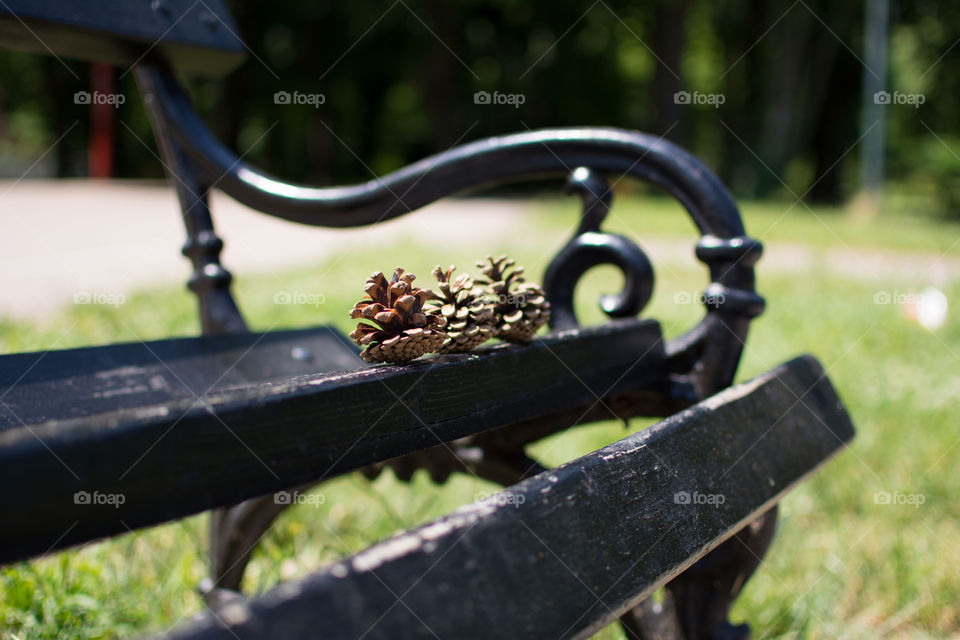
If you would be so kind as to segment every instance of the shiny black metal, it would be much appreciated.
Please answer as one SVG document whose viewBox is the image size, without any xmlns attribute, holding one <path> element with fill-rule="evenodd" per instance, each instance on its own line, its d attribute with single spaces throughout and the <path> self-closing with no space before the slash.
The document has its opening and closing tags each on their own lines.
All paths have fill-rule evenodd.
<svg viewBox="0 0 960 640">
<path fill-rule="evenodd" d="M 621 235 L 601 232 L 600 227 L 611 205 L 612 193 L 605 178 L 585 167 L 580 167 L 573 171 L 567 183 L 567 192 L 579 195 L 583 203 L 583 212 L 577 233 L 553 259 L 544 274 L 544 288 L 551 305 L 551 329 L 570 329 L 578 326 L 574 309 L 574 291 L 577 283 L 589 269 L 600 264 L 614 264 L 624 275 L 624 286 L 619 294 L 601 296 L 600 304 L 605 313 L 612 317 L 631 317 L 640 313 L 652 296 L 654 281 L 653 268 L 645 254 L 635 242 Z"/>
<path fill-rule="evenodd" d="M 600 297 L 600 306 L 606 314 L 612 317 L 628 317 L 636 315 L 646 306 L 652 296 L 654 277 L 652 266 L 643 251 L 629 239 L 621 235 L 592 232 L 587 232 L 572 239 L 557 255 L 551 263 L 544 276 L 544 287 L 551 304 L 551 329 L 570 329 L 578 326 L 573 306 L 575 285 L 589 269 L 600 264 L 612 264 L 620 269 L 624 277 L 623 290 L 617 294 L 606 294 Z"/>
<path fill-rule="evenodd" d="M 197 116 L 182 88 L 168 72 L 144 67 L 143 74 L 149 77 L 148 89 L 171 126 L 171 132 L 207 180 L 217 183 L 218 188 L 251 207 L 295 222 L 332 227 L 362 226 L 397 217 L 444 197 L 470 189 L 551 176 L 565 176 L 577 167 L 587 167 L 596 172 L 637 178 L 655 184 L 678 198 L 690 213 L 701 232 L 723 238 L 742 236 L 744 231 L 736 205 L 718 179 L 692 155 L 666 140 L 637 132 L 606 128 L 549 129 L 489 138 L 460 146 L 363 184 L 343 187 L 315 188 L 280 181 L 253 168 L 224 147 Z"/>
<path fill-rule="evenodd" d="M 613 194 L 606 177 L 586 167 L 577 167 L 570 175 L 565 186 L 565 193 L 579 196 L 582 202 L 583 213 L 576 235 L 580 235 L 588 232 L 599 232 L 602 223 L 611 209 Z"/>
<path fill-rule="evenodd" d="M 212 181 L 200 179 L 192 161 L 185 153 L 172 134 L 173 124 L 166 119 L 164 110 L 160 108 L 151 91 L 151 76 L 138 67 L 135 71 L 137 81 L 143 95 L 167 175 L 177 194 L 188 239 L 181 250 L 191 261 L 194 270 L 187 284 L 198 298 L 202 330 L 205 335 L 243 332 L 247 330 L 239 310 L 230 292 L 232 276 L 220 263 L 219 256 L 224 244 L 214 230 L 208 199 Z"/>
</svg>

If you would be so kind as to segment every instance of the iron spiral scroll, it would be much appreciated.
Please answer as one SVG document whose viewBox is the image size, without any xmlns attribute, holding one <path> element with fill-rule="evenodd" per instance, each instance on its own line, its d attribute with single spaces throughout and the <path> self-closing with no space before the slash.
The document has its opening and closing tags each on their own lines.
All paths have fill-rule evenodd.
<svg viewBox="0 0 960 640">
<path fill-rule="evenodd" d="M 551 328 L 563 330 L 579 326 L 573 304 L 575 288 L 585 273 L 595 266 L 609 263 L 621 271 L 624 282 L 621 292 L 600 296 L 600 307 L 610 318 L 625 318 L 639 315 L 651 299 L 655 280 L 653 267 L 642 248 L 631 238 L 603 231 L 601 226 L 612 206 L 612 192 L 606 177 L 586 167 L 580 167 L 571 172 L 566 185 L 567 193 L 579 196 L 582 202 L 582 214 L 577 232 L 551 261 L 544 275 L 544 288 L 552 306 Z M 717 367 L 715 357 L 706 361 L 712 367 L 704 368 L 704 357 L 711 351 L 739 355 L 738 343 L 742 347 L 747 322 L 764 311 L 764 300 L 754 290 L 752 267 L 762 254 L 762 244 L 742 234 L 726 238 L 706 233 L 696 244 L 695 256 L 708 266 L 712 280 L 699 297 L 708 311 L 702 322 L 682 336 L 667 343 L 667 351 L 673 362 L 673 372 L 684 376 L 694 388 L 693 397 L 702 398 L 732 383 L 732 370 Z"/>
<path fill-rule="evenodd" d="M 624 285 L 620 293 L 601 296 L 600 306 L 607 315 L 616 318 L 637 316 L 648 303 L 652 295 L 654 283 L 653 267 L 643 250 L 632 240 L 622 235 L 603 232 L 600 227 L 611 207 L 612 193 L 607 179 L 585 167 L 579 167 L 571 173 L 566 186 L 567 193 L 578 195 L 582 201 L 583 211 L 580 224 L 575 234 L 549 264 L 544 276 L 544 288 L 551 303 L 552 312 L 551 329 L 570 329 L 578 326 L 573 304 L 574 290 L 579 280 L 592 267 L 602 264 L 611 264 L 619 268 L 624 277 Z"/>
</svg>

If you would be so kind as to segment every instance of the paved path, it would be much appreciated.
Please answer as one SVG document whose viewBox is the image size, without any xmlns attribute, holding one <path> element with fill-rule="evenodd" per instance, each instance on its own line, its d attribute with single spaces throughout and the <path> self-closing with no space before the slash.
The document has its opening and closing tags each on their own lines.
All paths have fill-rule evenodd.
<svg viewBox="0 0 960 640">
<path fill-rule="evenodd" d="M 72 302 L 78 292 L 122 293 L 156 284 L 184 283 L 189 274 L 188 262 L 178 252 L 185 238 L 173 192 L 161 183 L 24 180 L 18 183 L 0 182 L 0 317 L 35 317 Z M 330 230 L 297 225 L 257 213 L 216 192 L 212 200 L 218 231 L 225 241 L 224 263 L 235 273 L 268 272 L 310 263 L 335 252 L 381 246 L 408 238 L 433 240 L 451 250 L 474 249 L 477 243 L 493 246 L 524 233 L 536 233 L 530 225 L 529 202 L 487 199 L 445 200 L 410 215 L 374 227 Z M 851 250 L 840 246 L 817 253 L 800 244 L 769 244 L 759 268 L 766 273 L 789 272 L 800 273 L 826 267 L 833 276 L 878 281 L 909 282 L 919 290 L 960 276 L 960 260 L 930 254 Z M 658 263 L 688 265 L 693 262 L 693 239 L 653 238 L 640 238 L 656 267 Z M 470 232 L 440 233 L 436 229 L 451 228 Z"/>
<path fill-rule="evenodd" d="M 0 317 L 32 317 L 68 304 L 80 291 L 114 295 L 153 284 L 185 283 L 190 271 L 188 261 L 178 251 L 186 239 L 174 193 L 161 183 L 66 181 L 26 181 L 0 183 Z M 455 251 L 462 246 L 474 249 L 477 243 L 493 245 L 523 230 L 529 204 L 506 200 L 445 200 L 414 213 L 373 227 L 350 229 L 324 229 L 295 224 L 260 214 L 216 191 L 211 200 L 218 232 L 225 241 L 223 261 L 233 273 L 267 272 L 314 262 L 335 252 L 394 243 L 409 238 L 428 239 Z M 469 233 L 441 233 L 436 230 L 450 227 L 460 230 L 469 228 Z M 482 217 L 484 225 L 474 223 Z"/>
</svg>

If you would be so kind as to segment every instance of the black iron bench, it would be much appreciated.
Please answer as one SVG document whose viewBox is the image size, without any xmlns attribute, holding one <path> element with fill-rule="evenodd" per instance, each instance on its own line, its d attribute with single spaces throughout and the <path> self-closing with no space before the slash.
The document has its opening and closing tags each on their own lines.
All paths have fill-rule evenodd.
<svg viewBox="0 0 960 640">
<path fill-rule="evenodd" d="M 195 268 L 188 287 L 198 295 L 203 337 L 1 356 L 0 366 L 0 505 L 9 525 L 0 528 L 0 562 L 12 562 L 212 509 L 210 579 L 202 586 L 208 609 L 168 635 L 175 638 L 582 638 L 619 619 L 632 638 L 742 638 L 747 628 L 727 623 L 727 610 L 771 543 L 778 499 L 853 438 L 851 422 L 817 362 L 807 355 L 731 388 L 749 324 L 765 304 L 754 290 L 754 267 L 762 246 L 745 235 L 737 207 L 712 172 L 683 150 L 660 139 L 629 131 L 591 128 L 536 131 L 479 141 L 433 156 L 375 181 L 351 187 L 313 188 L 285 183 L 251 168 L 218 142 L 195 114 L 175 74 L 224 74 L 241 61 L 245 50 L 221 2 L 88 0 L 80 14 L 67 2 L 7 0 L 0 9 L 0 40 L 5 46 L 133 66 L 172 182 L 178 194 L 188 235 L 183 251 Z M 231 294 L 206 196 L 213 186 L 256 209 L 294 222 L 335 227 L 366 225 L 393 218 L 456 192 L 548 176 L 563 176 L 584 205 L 580 227 L 543 274 L 552 309 L 551 332 L 527 346 L 493 346 L 469 355 L 433 356 L 405 365 L 365 366 L 347 339 L 329 327 L 262 334 L 249 333 Z M 423 467 L 440 483 L 454 472 L 469 472 L 504 485 L 504 492 L 369 548 L 311 576 L 248 599 L 238 589 L 254 543 L 286 505 L 273 494 L 358 469 L 374 476 L 387 466 L 403 479 Z M 637 318 L 651 297 L 654 270 L 633 240 L 601 230 L 612 197 L 605 175 L 632 177 L 658 186 L 682 202 L 701 233 L 695 254 L 709 269 L 704 319 L 680 338 L 665 341 L 657 321 Z M 654 426 L 555 469 L 545 469 L 525 453 L 525 445 L 578 424 L 634 416 L 666 417 Z M 577 325 L 572 290 L 585 271 L 604 262 L 621 268 L 624 290 L 601 301 L 611 321 L 595 328 Z M 410 410 L 383 412 L 384 391 Z M 648 596 L 665 585 L 666 597 L 655 605 Z M 123 496 L 97 509 L 98 496 Z"/>
</svg>

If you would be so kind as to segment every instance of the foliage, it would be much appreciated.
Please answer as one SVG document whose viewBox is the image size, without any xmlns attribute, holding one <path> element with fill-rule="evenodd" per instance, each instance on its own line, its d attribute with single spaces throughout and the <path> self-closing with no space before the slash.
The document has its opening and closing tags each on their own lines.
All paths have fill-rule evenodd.
<svg viewBox="0 0 960 640">
<path fill-rule="evenodd" d="M 223 140 L 253 163 L 285 178 L 324 184 L 365 180 L 476 137 L 550 126 L 607 125 L 651 131 L 683 144 L 707 161 L 739 197 L 805 197 L 806 201 L 840 203 L 857 191 L 858 142 L 865 123 L 860 123 L 864 2 L 832 2 L 826 0 L 719 3 L 702 0 L 659 0 L 647 3 L 605 0 L 591 4 L 497 0 L 450 2 L 253 3 L 230 0 L 240 31 L 252 51 L 247 61 L 224 82 L 195 81 L 191 85 L 200 110 Z M 960 29 L 960 4 L 927 0 L 901 0 L 891 4 L 889 91 L 924 95 L 922 106 L 889 105 L 886 162 L 892 191 L 909 195 L 912 209 L 956 214 L 958 139 L 949 135 L 957 118 L 958 76 L 949 73 L 960 53 L 953 40 Z M 38 156 L 68 129 L 54 156 L 58 175 L 82 175 L 85 164 L 86 111 L 71 98 L 88 83 L 85 65 L 4 51 L 0 56 L 0 155 Z M 122 177 L 157 177 L 162 172 L 131 74 L 118 70 L 118 90 L 131 98 L 117 110 L 117 172 Z M 323 94 L 323 105 L 276 105 L 275 92 Z M 475 92 L 523 95 L 522 105 L 475 104 Z M 722 104 L 675 104 L 677 91 L 723 97 Z"/>
</svg>

